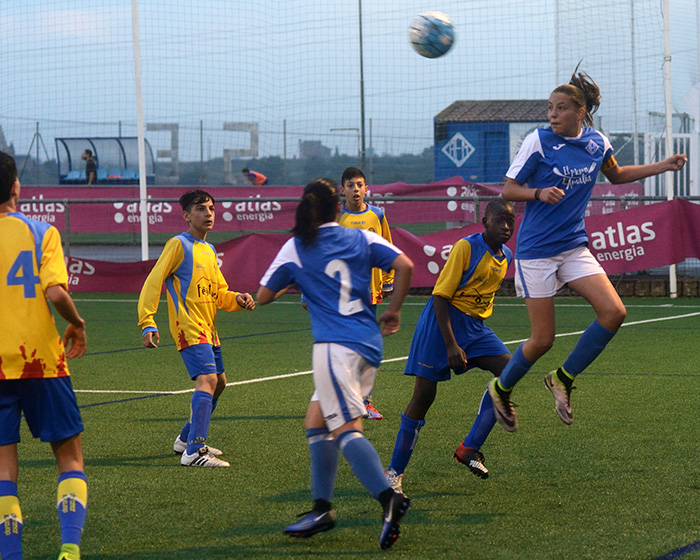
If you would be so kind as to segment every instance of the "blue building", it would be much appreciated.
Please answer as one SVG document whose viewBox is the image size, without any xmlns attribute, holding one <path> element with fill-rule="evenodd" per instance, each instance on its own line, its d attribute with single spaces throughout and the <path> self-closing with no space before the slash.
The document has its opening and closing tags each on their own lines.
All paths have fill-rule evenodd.
<svg viewBox="0 0 700 560">
<path fill-rule="evenodd" d="M 548 100 L 497 100 L 465 101 L 454 101 L 434 118 L 434 177 L 436 181 L 459 176 L 470 182 L 486 183 L 502 182 L 512 159 L 525 136 L 535 128 L 548 125 L 547 112 Z"/>
</svg>

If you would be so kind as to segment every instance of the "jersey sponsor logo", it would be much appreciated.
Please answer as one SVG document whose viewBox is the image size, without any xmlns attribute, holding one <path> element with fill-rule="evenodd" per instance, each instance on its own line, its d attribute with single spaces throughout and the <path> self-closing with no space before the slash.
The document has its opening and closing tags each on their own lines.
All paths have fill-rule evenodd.
<svg viewBox="0 0 700 560">
<path fill-rule="evenodd" d="M 565 165 L 561 170 L 557 167 L 553 167 L 553 173 L 562 178 L 562 187 L 566 190 L 573 188 L 579 185 L 584 185 L 591 182 L 595 179 L 593 172 L 596 167 L 596 163 L 594 161 L 590 166 L 586 166 L 581 168 L 573 168 Z"/>
<path fill-rule="evenodd" d="M 557 151 L 564 147 L 567 144 L 562 143 L 557 145 L 556 145 L 551 148 L 556 151 Z"/>
</svg>

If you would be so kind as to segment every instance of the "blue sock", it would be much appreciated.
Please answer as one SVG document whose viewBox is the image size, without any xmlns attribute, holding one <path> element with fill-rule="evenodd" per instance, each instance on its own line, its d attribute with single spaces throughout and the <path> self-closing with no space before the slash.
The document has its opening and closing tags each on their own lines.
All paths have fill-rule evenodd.
<svg viewBox="0 0 700 560">
<path fill-rule="evenodd" d="M 3 479 L 0 483 L 0 557 L 4 560 L 21 560 L 23 556 L 21 539 L 23 522 L 17 491 L 17 487 L 16 483 Z"/>
<path fill-rule="evenodd" d="M 309 447 L 311 462 L 311 482 L 312 500 L 320 499 L 331 502 L 335 482 L 338 463 L 338 448 L 327 428 L 306 429 L 306 435 Z"/>
<path fill-rule="evenodd" d="M 62 544 L 73 544 L 79 547 L 87 510 L 87 480 L 83 471 L 73 470 L 62 473 L 58 478 L 57 505 L 62 540 Z"/>
<path fill-rule="evenodd" d="M 487 389 L 483 395 L 477 416 L 468 435 L 464 440 L 463 445 L 478 450 L 483 445 L 496 422 L 496 419 L 493 410 L 493 403 L 491 397 Z"/>
<path fill-rule="evenodd" d="M 189 437 L 189 433 L 191 425 L 189 419 L 184 425 L 181 431 L 180 435 L 180 439 L 185 442 L 187 442 Z M 219 399 L 212 399 L 212 416 L 217 404 Z"/>
<path fill-rule="evenodd" d="M 392 456 L 391 462 L 388 469 L 393 469 L 398 474 L 404 473 L 406 467 L 409 462 L 417 441 L 420 429 L 425 425 L 425 420 L 413 420 L 402 413 L 400 427 L 396 437 L 395 445 Z"/>
<path fill-rule="evenodd" d="M 338 435 L 337 444 L 358 479 L 376 500 L 380 493 L 390 488 L 384 473 L 383 466 L 378 454 L 372 445 L 364 436 L 362 432 L 355 430 L 350 430 Z"/>
<path fill-rule="evenodd" d="M 588 367 L 599 355 L 607 345 L 616 333 L 605 329 L 597 320 L 590 324 L 580 337 L 575 347 L 569 355 L 564 363 L 563 368 L 571 377 L 575 377 Z"/>
<path fill-rule="evenodd" d="M 516 350 L 498 379 L 502 388 L 508 390 L 512 389 L 523 376 L 527 373 L 534 363 L 527 360 L 522 353 L 523 343 Z"/>
<path fill-rule="evenodd" d="M 211 417 L 213 396 L 205 391 L 195 391 L 191 400 L 191 412 L 190 421 L 191 425 L 187 441 L 187 454 L 192 455 L 199 449 L 204 446 L 206 441 L 209 423 Z"/>
</svg>

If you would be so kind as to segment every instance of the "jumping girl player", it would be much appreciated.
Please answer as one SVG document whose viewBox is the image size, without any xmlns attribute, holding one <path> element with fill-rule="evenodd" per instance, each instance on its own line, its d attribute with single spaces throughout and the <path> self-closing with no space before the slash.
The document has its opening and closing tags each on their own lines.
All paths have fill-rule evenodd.
<svg viewBox="0 0 700 560">
<path fill-rule="evenodd" d="M 296 284 L 306 296 L 314 339 L 313 354 L 313 374 L 315 390 L 306 414 L 305 425 L 311 460 L 311 485 L 314 507 L 301 520 L 287 527 L 285 533 L 294 537 L 309 537 L 315 533 L 332 529 L 336 519 L 331 503 L 340 449 L 359 480 L 383 506 L 383 523 L 380 538 L 381 549 L 390 548 L 398 538 L 400 521 L 410 506 L 410 500 L 402 493 L 394 491 L 388 483 L 378 453 L 362 433 L 362 419 L 365 414 L 363 395 L 369 394 L 382 358 L 382 337 L 399 331 L 400 309 L 410 286 L 413 264 L 400 250 L 375 233 L 365 230 L 343 228 L 337 223 L 341 210 L 341 201 L 336 183 L 329 179 L 318 179 L 307 185 L 296 212 L 296 224 L 293 230 L 294 237 L 286 242 L 263 277 L 257 296 L 258 303 L 262 305 L 272 302 L 292 284 Z M 388 307 L 377 320 L 370 298 L 370 280 L 373 267 L 395 271 L 394 294 Z"/>
<path fill-rule="evenodd" d="M 573 380 L 591 364 L 611 340 L 625 319 L 626 310 L 605 272 L 589 250 L 583 216 L 599 171 L 613 183 L 633 182 L 668 171 L 679 171 L 687 161 L 685 154 L 677 154 L 657 163 L 619 167 L 608 138 L 593 128 L 592 115 L 600 104 L 600 89 L 586 73 L 577 73 L 577 66 L 569 83 L 558 87 L 550 95 L 548 109 L 549 128 L 536 130 L 527 136 L 507 173 L 502 195 L 507 201 L 527 201 L 524 217 L 518 233 L 514 263 L 516 294 L 525 299 L 531 326 L 531 335 L 515 352 L 499 378 L 494 378 L 488 386 L 498 422 L 509 432 L 517 430 L 517 419 L 510 400 L 511 390 L 540 357 L 552 347 L 555 335 L 554 295 L 565 283 L 593 306 L 597 318 L 584 332 L 561 367 L 545 375 L 544 382 L 554 397 L 556 411 L 566 425 L 573 421 L 570 399 Z"/>
</svg>

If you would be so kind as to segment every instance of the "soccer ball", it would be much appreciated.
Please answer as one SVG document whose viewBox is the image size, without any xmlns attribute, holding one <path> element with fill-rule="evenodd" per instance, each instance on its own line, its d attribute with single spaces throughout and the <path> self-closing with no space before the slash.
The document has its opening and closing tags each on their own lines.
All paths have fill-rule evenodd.
<svg viewBox="0 0 700 560">
<path fill-rule="evenodd" d="M 455 35 L 453 26 L 450 20 L 445 14 L 435 11 L 431 11 L 419 15 L 413 22 L 409 31 L 409 39 L 414 49 L 421 55 L 428 58 L 437 58 L 447 53 L 453 45 Z"/>
</svg>

